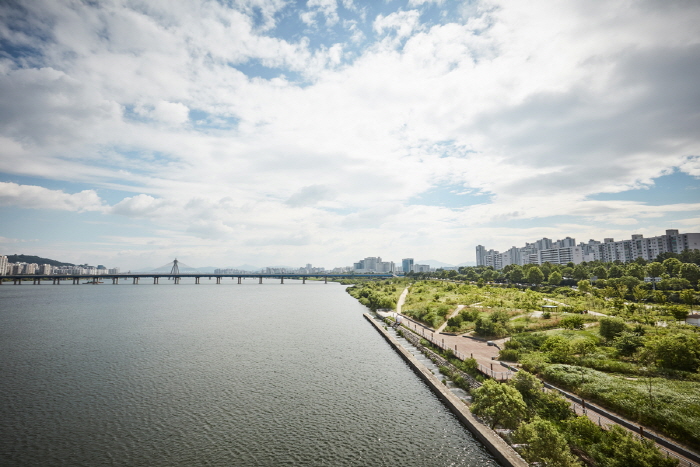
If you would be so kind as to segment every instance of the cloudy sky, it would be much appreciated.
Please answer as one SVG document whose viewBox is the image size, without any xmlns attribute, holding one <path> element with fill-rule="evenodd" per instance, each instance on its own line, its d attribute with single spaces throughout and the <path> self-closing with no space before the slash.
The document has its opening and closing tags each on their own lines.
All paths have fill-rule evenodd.
<svg viewBox="0 0 700 467">
<path fill-rule="evenodd" d="M 0 254 L 36 254 L 64 261 L 130 268 L 163 265 L 176 256 L 190 266 L 293 265 L 343 266 L 363 257 L 434 259 L 455 264 L 474 260 L 477 243 L 501 250 L 540 238 L 628 238 L 633 233 L 655 236 L 669 228 L 698 233 L 700 224 L 700 1 L 640 1 L 258 0 L 182 1 L 160 0 L 20 0 L 0 2 Z"/>
</svg>

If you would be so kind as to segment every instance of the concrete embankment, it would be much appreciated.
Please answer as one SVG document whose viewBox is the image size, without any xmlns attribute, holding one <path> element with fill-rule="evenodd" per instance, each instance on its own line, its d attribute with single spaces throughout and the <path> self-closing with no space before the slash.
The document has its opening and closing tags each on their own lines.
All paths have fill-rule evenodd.
<svg viewBox="0 0 700 467">
<path fill-rule="evenodd" d="M 409 352 L 379 323 L 370 315 L 365 313 L 364 316 L 411 367 L 428 385 L 439 398 L 491 453 L 504 467 L 527 467 L 528 465 L 510 446 L 493 431 L 475 419 L 462 400 L 456 396 L 426 367 Z"/>
</svg>

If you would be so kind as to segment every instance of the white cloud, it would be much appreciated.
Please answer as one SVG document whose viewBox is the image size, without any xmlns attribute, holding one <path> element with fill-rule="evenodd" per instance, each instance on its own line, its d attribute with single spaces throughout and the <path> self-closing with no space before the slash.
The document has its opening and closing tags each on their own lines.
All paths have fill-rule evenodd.
<svg viewBox="0 0 700 467">
<path fill-rule="evenodd" d="M 621 225 L 649 228 L 669 213 L 691 226 L 700 207 L 692 203 L 653 207 L 644 202 L 594 202 L 589 196 L 653 185 L 655 178 L 679 170 L 697 177 L 700 148 L 696 75 L 700 74 L 700 39 L 696 32 L 700 6 L 691 3 L 617 2 L 471 2 L 465 16 L 427 27 L 417 9 L 378 14 L 347 1 L 311 0 L 303 11 L 285 9 L 284 1 L 242 0 L 229 7 L 218 2 L 168 4 L 149 2 L 137 9 L 121 2 L 74 7 L 68 2 L 30 3 L 24 19 L 7 14 L 0 31 L 3 41 L 39 51 L 34 57 L 0 60 L 0 172 L 91 184 L 133 193 L 108 209 L 98 198 L 79 203 L 67 193 L 21 200 L 19 195 L 4 195 L 3 202 L 95 210 L 149 221 L 177 242 L 194 242 L 202 255 L 220 238 L 236 234 L 248 247 L 246 254 L 269 258 L 285 252 L 280 242 L 287 242 L 296 258 L 320 253 L 338 257 L 376 245 L 400 257 L 419 247 L 425 257 L 460 254 L 471 257 L 477 229 L 502 229 L 520 219 L 540 219 L 545 230 L 552 216 L 573 216 L 581 222 L 564 224 L 561 229 L 595 223 L 614 232 Z M 444 183 L 489 194 L 481 204 L 462 208 L 408 205 L 407 200 Z M 313 26 L 276 38 L 275 22 L 300 14 Z M 278 234 L 301 226 L 317 250 Z M 359 50 L 369 25 L 379 36 Z M 344 39 L 328 28 L 341 22 L 348 36 Z M 266 67 L 286 74 L 265 80 Z M 23 21 L 32 27 L 11 29 Z M 411 0 L 410 7 L 429 3 Z"/>
<path fill-rule="evenodd" d="M 60 190 L 51 190 L 39 186 L 27 185 L 20 185 L 15 183 L 5 182 L 0 182 L 0 206 L 9 206 L 33 209 L 48 209 L 83 212 L 88 211 L 104 211 L 105 207 L 103 202 L 94 190 L 84 190 L 78 193 L 70 194 L 64 192 Z"/>
<path fill-rule="evenodd" d="M 161 101 L 156 104 L 152 114 L 156 120 L 169 124 L 178 126 L 188 121 L 189 117 L 189 108 L 181 103 L 176 103 Z"/>
<path fill-rule="evenodd" d="M 386 16 L 379 14 L 373 24 L 374 30 L 379 34 L 383 34 L 388 31 L 395 31 L 397 38 L 404 38 L 409 36 L 418 28 L 420 24 L 419 20 L 420 16 L 420 12 L 416 10 L 411 10 L 407 11 L 401 11 L 392 13 Z"/>
</svg>

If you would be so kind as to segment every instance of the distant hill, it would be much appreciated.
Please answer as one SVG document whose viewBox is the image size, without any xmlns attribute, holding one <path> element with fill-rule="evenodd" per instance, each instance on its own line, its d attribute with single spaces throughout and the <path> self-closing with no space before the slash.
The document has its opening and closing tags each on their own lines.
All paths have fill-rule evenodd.
<svg viewBox="0 0 700 467">
<path fill-rule="evenodd" d="M 415 261 L 414 264 L 426 264 L 433 268 L 456 267 L 452 264 L 451 264 L 435 260 L 433 260 L 427 259 L 429 260 L 425 260 Z"/>
<path fill-rule="evenodd" d="M 43 264 L 48 264 L 54 266 L 74 266 L 74 263 L 69 263 L 61 262 L 54 260 L 37 256 L 20 254 L 20 255 L 14 254 L 16 255 L 7 255 L 9 263 L 35 263 L 40 265 Z"/>
<path fill-rule="evenodd" d="M 429 265 L 434 268 L 458 267 L 467 266 L 475 266 L 476 264 L 474 261 L 464 262 L 455 265 L 435 260 L 421 260 L 414 263 L 417 264 L 425 264 Z"/>
</svg>

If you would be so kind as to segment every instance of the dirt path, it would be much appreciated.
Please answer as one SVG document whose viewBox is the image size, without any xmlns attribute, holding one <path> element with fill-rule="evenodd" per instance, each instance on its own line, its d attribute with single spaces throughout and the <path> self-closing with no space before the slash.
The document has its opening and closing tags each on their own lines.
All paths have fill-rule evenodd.
<svg viewBox="0 0 700 467">
<path fill-rule="evenodd" d="M 465 305 L 458 305 L 454 311 L 448 315 L 446 317 L 445 322 L 435 331 L 439 333 L 443 332 L 447 325 L 447 320 L 455 316 L 464 308 L 465 308 Z"/>
<path fill-rule="evenodd" d="M 409 291 L 409 287 L 406 287 L 400 296 L 397 302 L 396 308 L 396 312 L 397 314 L 401 314 L 402 308 L 405 302 L 406 296 L 407 296 Z"/>
</svg>

